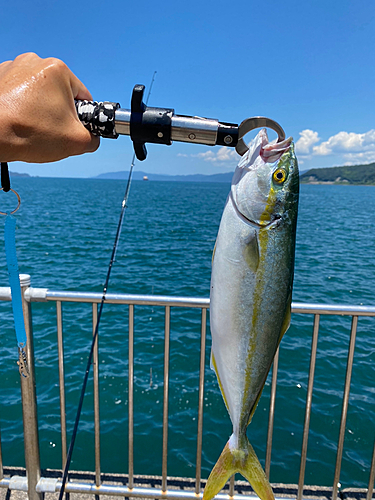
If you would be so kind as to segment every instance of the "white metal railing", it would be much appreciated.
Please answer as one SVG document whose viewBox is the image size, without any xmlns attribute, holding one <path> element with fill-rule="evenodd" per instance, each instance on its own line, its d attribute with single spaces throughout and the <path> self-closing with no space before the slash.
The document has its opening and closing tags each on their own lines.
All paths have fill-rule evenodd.
<svg viewBox="0 0 375 500">
<path fill-rule="evenodd" d="M 202 493 L 201 468 L 206 328 L 209 299 L 203 298 L 116 294 L 107 293 L 106 304 L 127 304 L 129 309 L 129 355 L 128 406 L 129 418 L 128 441 L 129 465 L 127 486 L 103 484 L 101 479 L 100 458 L 99 381 L 98 364 L 98 346 L 95 346 L 93 366 L 94 374 L 94 421 L 95 443 L 95 484 L 70 481 L 65 488 L 67 492 L 149 498 L 186 499 L 200 498 Z M 169 340 L 170 333 L 170 307 L 201 308 L 201 333 L 196 467 L 195 491 L 176 490 L 168 488 L 167 473 L 168 439 Z M 147 305 L 165 307 L 163 418 L 163 441 L 161 489 L 137 487 L 134 477 L 133 440 L 134 434 L 133 424 L 134 406 L 133 398 L 134 357 L 134 305 Z M 28 491 L 30 500 L 40 500 L 46 491 L 60 491 L 61 481 L 57 479 L 41 478 L 35 388 L 32 324 L 30 311 L 32 302 L 52 301 L 56 303 L 60 394 L 62 462 L 65 462 L 67 453 L 65 407 L 64 364 L 62 316 L 62 302 L 92 303 L 92 319 L 94 332 L 97 319 L 97 304 L 102 300 L 102 293 L 91 293 L 54 291 L 30 287 L 30 276 L 21 274 L 21 283 L 26 330 L 28 335 L 27 354 L 30 371 L 30 377 L 26 379 L 21 376 L 21 384 L 24 426 L 25 456 L 27 478 L 4 478 L 0 438 L 0 487 L 16 489 Z M 314 376 L 320 315 L 343 315 L 352 317 L 352 322 L 346 370 L 346 374 L 332 495 L 333 500 L 337 498 L 347 414 L 357 326 L 359 316 L 375 316 L 375 307 L 292 303 L 292 313 L 314 315 L 309 374 L 301 455 L 297 500 L 301 500 L 303 495 Z M 268 478 L 270 471 L 278 362 L 278 350 L 273 364 L 265 470 Z M 370 470 L 367 496 L 367 500 L 371 499 L 374 486 L 375 466 L 375 442 Z M 0 300 L 12 300 L 9 287 L 0 287 Z M 235 493 L 234 477 L 231 478 L 229 490 L 229 497 L 233 497 Z M 228 500 L 228 495 L 221 492 L 216 498 Z M 241 500 L 247 500 L 250 496 L 241 494 Z"/>
</svg>

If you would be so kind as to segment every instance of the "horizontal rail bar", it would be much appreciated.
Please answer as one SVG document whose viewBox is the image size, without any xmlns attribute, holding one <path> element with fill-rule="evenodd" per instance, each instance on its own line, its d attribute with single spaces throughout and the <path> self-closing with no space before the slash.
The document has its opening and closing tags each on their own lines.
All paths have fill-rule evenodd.
<svg viewBox="0 0 375 500">
<path fill-rule="evenodd" d="M 95 486 L 94 482 L 69 481 L 66 485 L 65 489 L 67 493 L 79 493 L 95 495 L 101 495 L 122 496 L 140 498 L 150 498 L 172 500 L 202 500 L 203 492 L 196 494 L 194 489 L 170 489 L 164 492 L 160 488 L 152 487 L 138 487 L 130 488 L 122 484 L 111 484 L 103 483 L 99 486 Z M 5 478 L 0 481 L 0 488 L 8 489 L 16 491 L 23 491 L 27 492 L 27 480 L 26 476 L 14 476 Z M 60 478 L 48 477 L 42 477 L 37 484 L 37 489 L 38 493 L 55 493 L 60 491 L 62 483 Z M 214 497 L 219 500 L 253 500 L 258 498 L 255 493 L 245 494 L 236 494 L 232 497 L 227 493 L 219 493 Z M 317 491 L 317 497 L 327 498 L 327 488 L 321 486 L 321 491 Z M 297 485 L 284 485 L 294 491 Z M 276 496 L 274 500 L 286 500 L 284 498 Z M 171 480 L 179 478 L 170 477 Z M 350 489 L 345 491 L 351 491 Z"/>
<path fill-rule="evenodd" d="M 122 294 L 112 294 L 108 293 L 104 302 L 113 304 L 154 305 L 167 306 L 190 307 L 195 307 L 200 308 L 205 307 L 209 307 L 209 299 L 205 298 L 187 297 L 162 296 L 146 295 Z M 57 300 L 73 302 L 101 302 L 102 298 L 102 293 L 61 292 L 55 292 L 47 291 L 46 300 Z"/>
<path fill-rule="evenodd" d="M 5 478 L 2 478 L 0 481 L 0 488 L 7 488 L 8 490 L 10 482 L 11 478 L 9 477 Z"/>
<path fill-rule="evenodd" d="M 184 297 L 149 295 L 123 294 L 115 294 L 107 293 L 105 301 L 108 303 L 115 304 L 152 305 L 184 307 L 209 308 L 210 302 L 210 298 Z M 350 305 L 342 304 L 321 304 L 292 302 L 292 313 L 311 314 L 361 316 L 375 316 L 375 306 Z M 102 294 L 98 293 L 63 291 L 52 291 L 48 289 L 30 287 L 25 293 L 26 299 L 31 302 L 50 301 L 80 302 L 89 303 L 100 303 L 102 298 Z M 11 301 L 11 295 L 9 287 L 0 287 L 0 300 Z"/>
<path fill-rule="evenodd" d="M 292 303 L 292 313 L 313 314 L 333 315 L 364 316 L 375 316 L 375 306 L 342 305 L 330 305 L 302 303 Z"/>
<path fill-rule="evenodd" d="M 197 495 L 194 490 L 189 491 L 185 490 L 177 490 L 170 489 L 163 491 L 157 488 L 153 488 L 135 487 L 130 489 L 126 486 L 101 484 L 98 488 L 94 484 L 84 483 L 68 482 L 64 491 L 71 493 L 81 493 L 99 495 L 108 495 L 139 498 L 143 498 L 175 500 L 184 500 L 193 499 L 198 500 L 202 499 L 203 493 Z M 230 496 L 229 494 L 219 493 L 214 497 L 218 500 L 234 500 L 238 499 L 245 500 L 254 500 L 255 495 L 243 495 L 245 494 Z M 58 481 L 56 485 L 56 492 L 60 490 L 61 486 L 61 481 Z"/>
</svg>

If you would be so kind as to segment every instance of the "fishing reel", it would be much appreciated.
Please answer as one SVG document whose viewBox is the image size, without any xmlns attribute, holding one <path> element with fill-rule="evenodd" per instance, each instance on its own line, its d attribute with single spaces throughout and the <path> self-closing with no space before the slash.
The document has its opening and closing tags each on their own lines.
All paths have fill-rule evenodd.
<svg viewBox="0 0 375 500">
<path fill-rule="evenodd" d="M 285 140 L 285 133 L 281 126 L 273 120 L 263 117 L 254 117 L 244 120 L 240 125 L 196 116 L 174 115 L 174 109 L 149 107 L 142 101 L 145 89 L 145 85 L 136 85 L 133 90 L 130 110 L 121 108 L 119 103 L 76 100 L 76 107 L 79 119 L 92 134 L 108 138 L 116 138 L 120 135 L 127 135 L 131 137 L 137 159 L 141 161 L 145 160 L 147 155 L 146 143 L 151 143 L 171 145 L 173 141 L 214 146 L 214 145 L 234 147 L 239 155 L 244 155 L 249 148 L 242 138 L 251 130 L 262 127 L 272 128 L 278 135 L 278 142 Z"/>
</svg>

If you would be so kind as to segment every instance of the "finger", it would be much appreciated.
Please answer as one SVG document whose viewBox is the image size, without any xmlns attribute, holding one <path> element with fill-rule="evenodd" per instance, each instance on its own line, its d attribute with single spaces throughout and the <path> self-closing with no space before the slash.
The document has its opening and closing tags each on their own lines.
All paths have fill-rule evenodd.
<svg viewBox="0 0 375 500">
<path fill-rule="evenodd" d="M 72 73 L 71 74 L 70 81 L 73 94 L 73 95 L 75 99 L 92 101 L 93 99 L 91 94 L 84 84 Z"/>
<path fill-rule="evenodd" d="M 0 76 L 5 74 L 9 67 L 12 63 L 12 61 L 8 60 L 10 61 L 5 61 L 0 64 Z"/>
<path fill-rule="evenodd" d="M 85 131 L 80 130 L 80 138 L 77 142 L 78 136 L 75 137 L 76 143 L 76 150 L 73 155 L 79 155 L 85 153 L 94 152 L 99 148 L 100 142 L 100 136 L 95 136 L 82 126 Z"/>
<path fill-rule="evenodd" d="M 84 127 L 82 123 L 78 121 L 78 122 L 71 131 L 72 133 L 72 138 L 76 144 L 77 148 L 75 154 L 80 154 L 88 152 L 93 152 L 97 150 L 100 144 L 100 137 L 92 134 L 89 130 Z"/>
<path fill-rule="evenodd" d="M 87 144 L 85 153 L 94 152 L 99 148 L 100 144 L 100 137 L 90 134 L 91 136 L 91 140 L 89 144 Z"/>
</svg>

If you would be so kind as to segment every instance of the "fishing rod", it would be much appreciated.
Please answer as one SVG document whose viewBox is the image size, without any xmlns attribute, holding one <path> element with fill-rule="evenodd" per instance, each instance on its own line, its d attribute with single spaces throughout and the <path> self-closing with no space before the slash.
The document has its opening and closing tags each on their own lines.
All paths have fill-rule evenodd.
<svg viewBox="0 0 375 500">
<path fill-rule="evenodd" d="M 119 103 L 106 101 L 102 102 L 82 100 L 76 100 L 76 108 L 79 119 L 92 134 L 106 138 L 118 138 L 120 134 L 130 136 L 133 143 L 135 155 L 139 161 L 145 160 L 147 156 L 146 143 L 151 143 L 171 145 L 173 141 L 213 146 L 217 145 L 221 146 L 234 147 L 239 155 L 243 155 L 249 150 L 243 138 L 250 130 L 262 127 L 272 128 L 278 135 L 278 142 L 285 140 L 285 133 L 281 126 L 274 120 L 264 117 L 254 117 L 245 119 L 240 125 L 233 123 L 221 122 L 216 119 L 203 118 L 197 116 L 175 115 L 173 108 L 148 107 L 143 101 L 145 85 L 134 85 L 131 100 L 131 109 L 122 109 Z"/>
<path fill-rule="evenodd" d="M 59 500 L 62 500 L 65 490 L 65 486 L 68 479 L 68 475 L 73 452 L 79 424 L 87 384 L 94 353 L 94 348 L 97 341 L 100 321 L 107 292 L 112 268 L 115 261 L 118 246 L 124 218 L 131 185 L 132 177 L 135 162 L 136 152 L 133 155 L 124 196 L 121 205 L 121 210 L 118 223 L 110 260 L 107 271 L 105 283 L 103 288 L 102 297 L 99 308 L 95 328 L 85 372 L 78 405 L 71 439 L 63 472 L 62 482 L 59 494 Z M 148 103 L 156 73 L 156 70 L 153 75 L 147 97 L 146 104 Z"/>
</svg>

